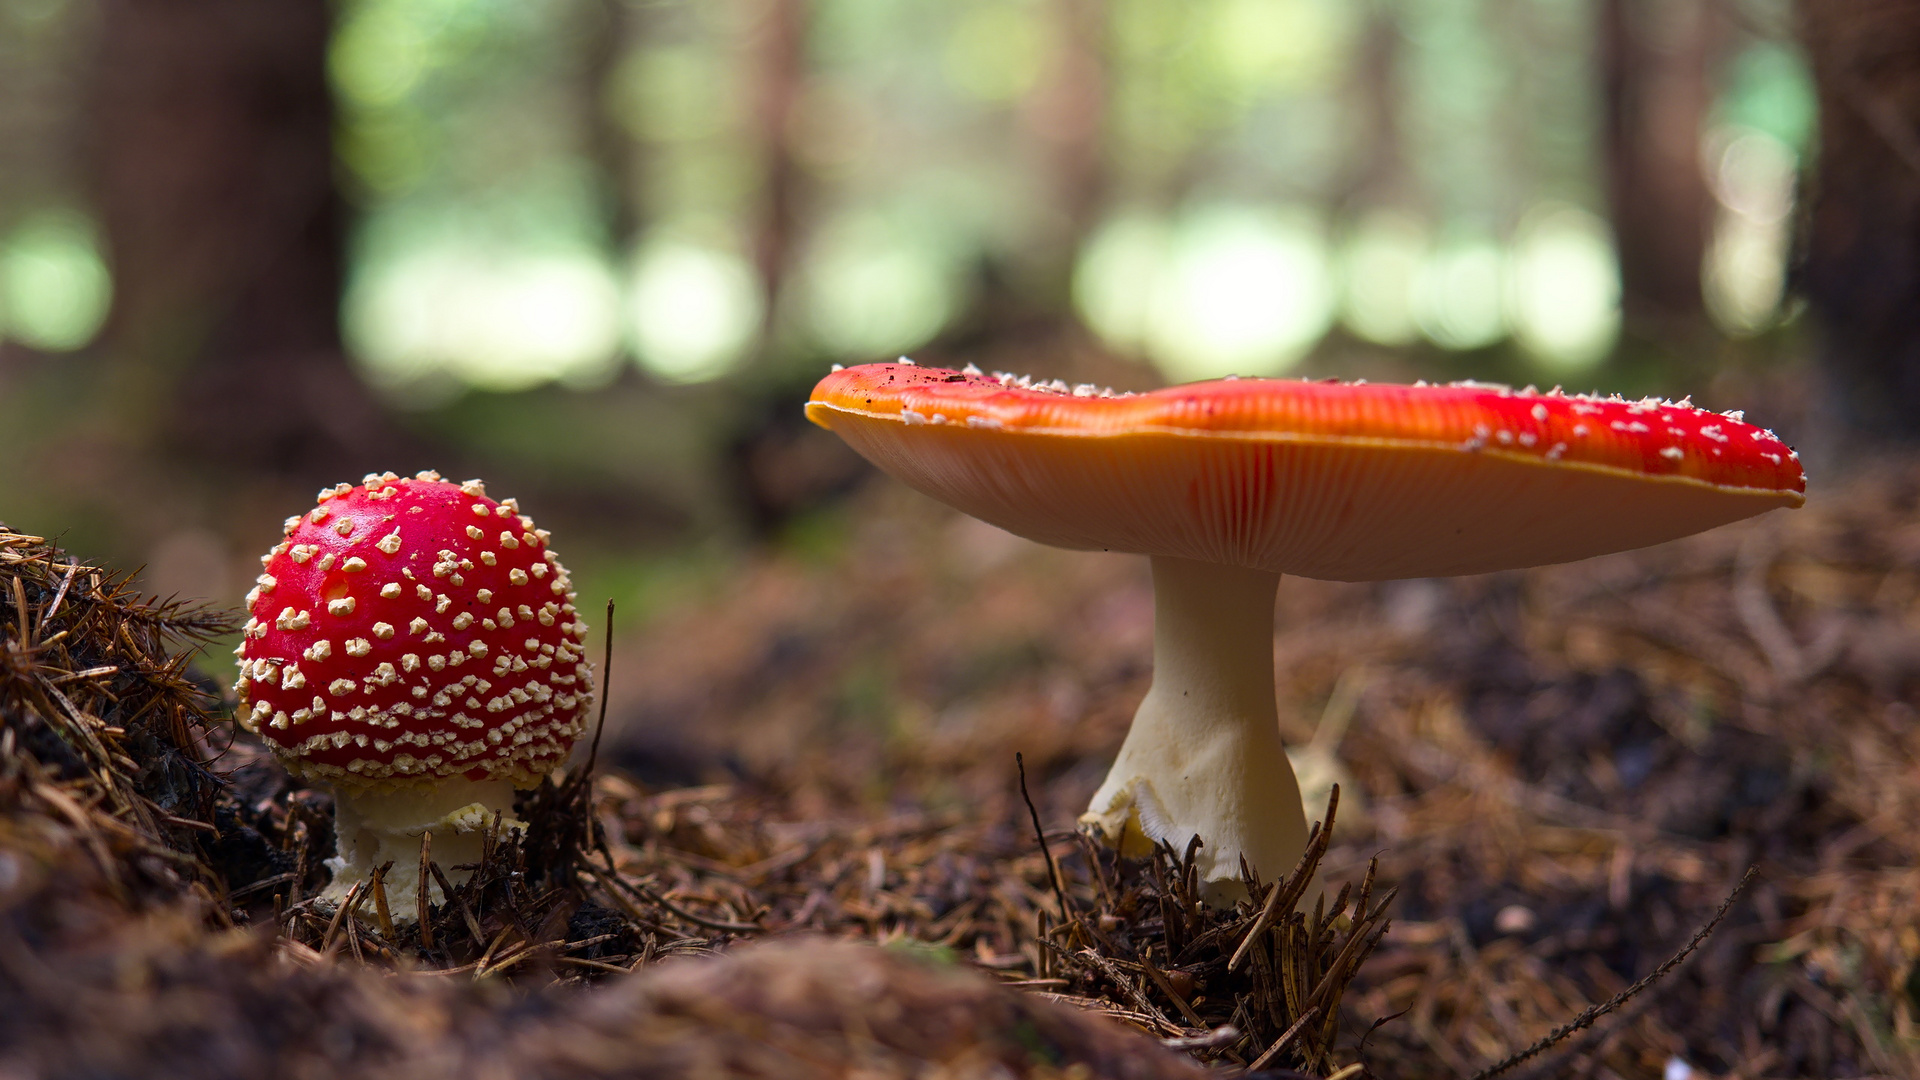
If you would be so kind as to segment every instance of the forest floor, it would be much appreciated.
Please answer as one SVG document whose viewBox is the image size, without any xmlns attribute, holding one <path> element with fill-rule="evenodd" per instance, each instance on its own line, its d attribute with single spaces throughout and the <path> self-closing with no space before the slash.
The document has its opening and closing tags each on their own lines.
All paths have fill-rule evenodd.
<svg viewBox="0 0 1920 1080">
<path fill-rule="evenodd" d="M 1818 489 L 1808 506 L 1642 552 L 1513 574 L 1362 585 L 1284 580 L 1275 643 L 1283 725 L 1344 775 L 1346 797 L 1324 874 L 1355 881 L 1377 853 L 1382 881 L 1398 886 L 1390 931 L 1345 998 L 1350 1046 L 1385 1016 L 1358 1056 L 1380 1077 L 1470 1076 L 1644 975 L 1685 943 L 1751 865 L 1760 874 L 1708 945 L 1585 1051 L 1592 1075 L 1658 1076 L 1673 1060 L 1707 1076 L 1920 1075 L 1920 880 L 1919 876 L 1920 732 L 1913 704 L 1920 674 L 1920 469 L 1891 461 Z M 942 846 L 1033 857 L 1013 760 L 1021 752 L 1046 828 L 1066 831 L 1102 777 L 1150 676 L 1151 590 L 1143 559 L 1043 549 L 883 486 L 816 560 L 774 556 L 749 567 L 721 597 L 657 621 L 615 659 L 616 759 L 638 778 L 624 818 L 649 860 L 688 850 L 729 865 L 794 856 L 779 830 L 842 830 L 815 871 L 791 873 L 787 904 L 803 906 L 822 877 L 859 899 L 832 905 L 878 937 L 929 926 L 898 909 L 937 890 L 916 883 Z M 954 939 L 985 957 L 1019 950 L 1016 930 Z M 675 796 L 669 785 L 737 778 Z M 729 850 L 758 828 L 761 846 Z"/>
<path fill-rule="evenodd" d="M 54 592 L 65 564 L 22 539 L 0 573 L 10 666 L 1 669 L 0 886 L 0 1062 L 115 1076 L 117 1039 L 160 1061 L 162 1016 L 197 1015 L 198 1049 L 220 1045 L 233 1075 L 265 1059 L 291 1077 L 408 1061 L 481 1061 L 496 1072 L 574 1052 L 552 1075 L 628 1075 L 582 1063 L 581 1034 L 549 1020 L 574 983 L 600 983 L 602 1031 L 622 999 L 628 1043 L 697 1027 L 716 1046 L 746 1030 L 702 1017 L 702 993 L 765 1018 L 779 1009 L 737 1002 L 786 978 L 835 1005 L 834 1046 L 792 1051 L 822 1070 L 894 1020 L 923 969 L 985 971 L 940 1000 L 1013 1031 L 1047 1030 L 1047 1060 L 1107 1076 L 1178 1069 L 1171 1055 L 1079 1018 L 1097 1011 L 1220 1068 L 1286 1066 L 1314 1076 L 1473 1077 L 1659 967 L 1703 927 L 1751 866 L 1758 873 L 1696 955 L 1590 1029 L 1506 1076 L 1835 1077 L 1920 1075 L 1920 545 L 1920 465 L 1887 461 L 1820 484 L 1808 506 L 1638 553 L 1513 574 L 1362 585 L 1283 581 L 1275 641 L 1281 714 L 1316 806 L 1334 779 L 1343 793 L 1321 879 L 1358 887 L 1377 858 L 1371 901 L 1391 924 L 1368 956 L 1375 910 L 1307 932 L 1186 907 L 1177 865 L 1113 862 L 1078 843 L 1071 825 L 1105 772 L 1150 677 L 1152 598 L 1144 559 L 1042 549 L 880 483 L 708 586 L 615 627 L 608 726 L 595 779 L 542 790 L 523 809 L 536 834 L 501 851 L 422 934 L 376 911 L 329 912 L 312 901 L 330 843 L 326 795 L 292 786 L 270 759 L 203 722 L 161 639 L 140 639 L 136 664 L 113 634 L 61 658 L 19 646 L 62 625 L 167 625 L 96 586 L 97 620 Z M 789 953 L 741 943 L 807 931 L 894 947 L 872 995 L 841 1001 L 846 978 L 792 975 Z M 645 974 L 665 957 L 734 953 L 746 988 Z M 207 1017 L 279 1011 L 264 1035 Z M 1227 971 L 1248 928 L 1273 948 Z M 1034 827 L 1036 813 L 1062 878 L 1056 891 Z M 751 1038 L 810 1024 L 783 1013 Z"/>
</svg>

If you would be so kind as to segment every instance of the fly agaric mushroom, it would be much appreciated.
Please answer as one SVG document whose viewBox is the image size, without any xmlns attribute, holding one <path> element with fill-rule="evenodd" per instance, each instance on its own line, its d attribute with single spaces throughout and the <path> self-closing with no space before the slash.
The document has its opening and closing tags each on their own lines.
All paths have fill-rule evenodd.
<svg viewBox="0 0 1920 1080">
<path fill-rule="evenodd" d="M 919 368 L 906 361 L 838 369 L 815 386 L 806 414 L 887 472 L 936 499 L 1023 537 L 1064 548 L 1126 551 L 1150 555 L 1155 593 L 1154 678 L 1110 773 L 1080 823 L 1126 853 L 1142 853 L 1161 841 L 1180 851 L 1199 836 L 1198 869 L 1216 903 L 1241 896 L 1240 859 L 1270 878 L 1293 868 L 1308 834 L 1298 788 L 1278 735 L 1271 634 L 1279 575 L 1358 581 L 1469 574 L 1567 561 L 1654 544 L 1804 501 L 1804 475 L 1795 453 L 1771 433 L 1689 403 L 1519 391 L 1483 383 L 1411 386 L 1232 378 L 1134 394 L 978 372 Z"/>
<path fill-rule="evenodd" d="M 456 485 L 426 471 L 411 479 L 385 473 L 320 491 L 316 508 L 285 523 L 285 538 L 261 559 L 265 570 L 247 599 L 251 616 L 240 647 L 239 721 L 262 738 L 294 775 L 334 787 L 337 849 L 328 896 L 336 902 L 391 860 L 383 886 L 395 917 L 411 918 L 418 902 L 420 836 L 431 830 L 435 861 L 444 867 L 479 861 L 483 834 L 498 816 L 505 828 L 525 827 L 512 817 L 514 789 L 531 787 L 565 759 L 582 726 L 592 678 L 581 647 L 587 626 L 576 617 L 568 574 L 548 547 L 548 536 L 509 499 L 494 503 L 478 480 Z"/>
</svg>

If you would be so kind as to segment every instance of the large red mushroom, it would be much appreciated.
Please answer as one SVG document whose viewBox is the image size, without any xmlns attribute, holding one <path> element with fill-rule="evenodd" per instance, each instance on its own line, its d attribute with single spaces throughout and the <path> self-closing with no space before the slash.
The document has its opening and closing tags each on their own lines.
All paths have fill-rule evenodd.
<svg viewBox="0 0 1920 1080">
<path fill-rule="evenodd" d="M 1241 894 L 1241 859 L 1270 879 L 1291 869 L 1308 835 L 1298 787 L 1278 735 L 1271 634 L 1276 589 L 1282 573 L 1344 582 L 1467 574 L 1573 560 L 1650 545 L 1804 501 L 1804 475 L 1796 454 L 1770 432 L 1685 402 L 1536 392 L 1478 383 L 1396 385 L 1233 378 L 1135 394 L 898 363 L 838 369 L 816 385 L 806 413 L 889 473 L 938 500 L 1029 539 L 1066 548 L 1128 551 L 1151 556 L 1155 594 L 1154 679 L 1111 771 L 1081 823 L 1126 852 L 1203 840 L 1198 867 L 1216 901 Z"/>
<path fill-rule="evenodd" d="M 262 558 L 264 572 L 247 599 L 250 615 L 240 647 L 239 716 L 297 777 L 333 786 L 338 851 L 327 896 L 337 902 L 386 862 L 394 865 L 382 880 L 391 909 L 404 918 L 416 910 L 421 835 L 432 831 L 434 859 L 443 868 L 478 862 L 484 832 L 498 818 L 507 829 L 524 827 L 513 816 L 514 789 L 532 787 L 565 759 L 582 726 L 592 684 L 569 577 L 547 543 L 549 538 L 511 499 L 494 502 L 478 480 L 456 485 L 426 471 L 409 479 L 388 473 L 323 490 L 314 509 L 285 522 L 285 538 Z"/>
</svg>

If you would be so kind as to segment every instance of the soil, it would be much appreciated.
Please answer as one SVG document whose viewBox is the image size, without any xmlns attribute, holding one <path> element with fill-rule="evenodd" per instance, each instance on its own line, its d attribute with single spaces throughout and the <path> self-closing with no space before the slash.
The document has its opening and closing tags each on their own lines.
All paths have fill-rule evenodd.
<svg viewBox="0 0 1920 1080">
<path fill-rule="evenodd" d="M 1890 461 L 1819 483 L 1808 507 L 1626 556 L 1484 578 L 1349 585 L 1287 579 L 1274 637 L 1282 714 L 1318 807 L 1338 780 L 1340 807 L 1319 875 L 1372 893 L 1336 917 L 1258 916 L 1264 890 L 1238 912 L 1191 905 L 1178 858 L 1116 863 L 1071 831 L 1150 679 L 1151 596 L 1143 559 L 1042 549 L 878 483 L 827 516 L 801 521 L 729 579 L 616 623 L 607 730 L 596 761 L 527 796 L 532 835 L 503 838 L 478 873 L 421 931 L 371 908 L 328 911 L 314 902 L 331 842 L 328 795 L 291 785 L 270 758 L 233 735 L 173 657 L 213 624 L 86 580 L 54 602 L 67 562 L 33 538 L 1 538 L 0 760 L 0 1061 L 30 1074 L 254 1075 L 263 1061 L 292 1076 L 407 1069 L 418 1074 L 628 1076 L 614 1047 L 644 1048 L 660 1074 L 966 1074 L 1176 1075 L 1181 1054 L 1218 1068 L 1400 1078 L 1476 1076 L 1662 966 L 1705 926 L 1751 866 L 1758 872 L 1699 950 L 1634 998 L 1505 1075 L 1827 1077 L 1920 1075 L 1919 737 L 1920 469 Z M 947 1019 L 890 1029 L 906 1000 Z M 120 626 L 149 626 L 154 637 L 121 644 Z M 820 937 L 889 947 L 846 954 Z"/>
</svg>

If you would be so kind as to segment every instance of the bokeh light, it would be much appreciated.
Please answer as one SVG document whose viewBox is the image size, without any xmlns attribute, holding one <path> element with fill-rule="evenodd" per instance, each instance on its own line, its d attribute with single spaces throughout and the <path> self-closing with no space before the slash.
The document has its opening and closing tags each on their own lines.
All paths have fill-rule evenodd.
<svg viewBox="0 0 1920 1080">
<path fill-rule="evenodd" d="M 1199 7 L 1211 9 L 1206 38 L 1216 76 L 1242 93 L 1253 94 L 1263 89 L 1317 89 L 1340 73 L 1364 7 L 1341 0 L 1217 0 Z"/>
<path fill-rule="evenodd" d="M 1326 332 L 1332 320 L 1333 300 L 1323 228 L 1311 212 L 1226 205 L 1199 209 L 1184 215 L 1174 236 L 1164 276 L 1158 281 L 1152 303 L 1147 345 L 1150 357 L 1171 377 L 1182 381 L 1234 374 L 1271 375 L 1287 371 Z"/>
<path fill-rule="evenodd" d="M 1076 270 L 1075 300 L 1085 320 L 1114 347 L 1142 352 L 1172 379 L 1183 381 L 1234 375 L 1274 375 L 1289 369 L 1324 335 L 1332 320 L 1334 300 L 1324 228 L 1310 211 L 1222 203 L 1196 207 L 1165 223 L 1143 215 L 1125 215 L 1107 224 L 1086 247 Z"/>
<path fill-rule="evenodd" d="M 0 240 L 0 336 L 49 353 L 81 349 L 94 338 L 106 317 L 111 296 L 111 280 L 89 218 L 71 210 L 49 210 L 29 216 Z"/>
<path fill-rule="evenodd" d="M 336 90 L 352 104 L 377 107 L 395 105 L 416 89 L 432 63 L 433 32 L 444 14 L 441 5 L 403 0 L 365 0 L 353 5 L 337 29 L 329 55 L 329 71 Z"/>
<path fill-rule="evenodd" d="M 1541 366 L 1553 372 L 1576 372 L 1588 369 L 1610 354 L 1621 328 L 1621 290 L 1617 257 L 1608 225 L 1591 212 L 1565 203 L 1546 203 L 1534 208 L 1522 221 L 1515 238 L 1511 260 L 1509 305 L 1516 339 Z"/>
<path fill-rule="evenodd" d="M 871 210 L 847 213 L 832 219 L 810 242 L 797 284 L 801 318 L 809 338 L 832 356 L 863 359 L 906 352 L 930 340 L 958 312 L 961 296 L 960 262 L 953 247 L 941 241 L 935 221 L 904 211 Z"/>
<path fill-rule="evenodd" d="M 1791 244 L 1791 220 L 1798 165 L 1793 149 L 1774 136 L 1754 128 L 1724 127 L 1707 134 L 1703 158 L 1710 186 L 1719 205 L 1711 241 L 1704 259 L 1702 283 L 1708 311 L 1723 331 L 1738 338 L 1762 332 L 1775 323 L 1782 303 Z"/>
<path fill-rule="evenodd" d="M 1073 274 L 1072 292 L 1075 308 L 1083 322 L 1114 348 L 1134 354 L 1145 354 L 1154 290 L 1170 249 L 1169 226 L 1164 220 L 1143 212 L 1127 212 L 1115 216 L 1098 227 L 1081 251 Z"/>
<path fill-rule="evenodd" d="M 559 378 L 587 379 L 615 362 L 621 334 L 620 297 L 616 276 L 597 253 L 586 249 L 535 251 L 450 242 L 409 246 L 390 259 L 362 264 L 351 283 L 344 304 L 344 327 L 350 344 L 377 382 L 400 389 L 445 375 L 488 390 L 516 390 Z"/>
<path fill-rule="evenodd" d="M 1394 210 L 1377 210 L 1363 216 L 1348 232 L 1341 254 L 1341 320 L 1347 329 L 1364 340 L 1391 347 L 1407 346 L 1419 338 L 1420 330 L 1414 311 L 1414 294 L 1430 240 L 1421 222 L 1411 214 Z"/>
<path fill-rule="evenodd" d="M 942 72 L 955 88 L 978 101 L 998 103 L 1013 102 L 1032 90 L 1042 79 L 1051 45 L 1040 5 L 1012 0 L 996 0 L 959 6 L 942 55 Z"/>
<path fill-rule="evenodd" d="M 721 57 L 694 44 L 676 43 L 637 48 L 622 62 L 610 91 L 610 106 L 623 127 L 636 138 L 657 142 L 694 142 L 722 135 L 737 117 Z"/>
<path fill-rule="evenodd" d="M 1414 318 L 1427 338 L 1440 347 L 1452 350 L 1472 350 L 1496 344 L 1506 336 L 1508 328 L 1505 301 L 1507 263 L 1505 251 L 1488 236 L 1467 232 L 1443 239 L 1430 250 L 1416 278 L 1414 290 Z"/>
<path fill-rule="evenodd" d="M 736 250 L 678 236 L 664 229 L 644 242 L 636 253 L 628 293 L 629 321 L 637 360 L 654 375 L 673 382 L 698 382 L 723 375 L 745 358 L 759 334 L 764 309 L 755 268 Z"/>
<path fill-rule="evenodd" d="M 1722 86 L 1709 129 L 1725 127 L 1758 131 L 1771 137 L 1798 154 L 1811 148 L 1818 118 L 1816 91 L 1807 59 L 1795 44 L 1779 39 L 1752 41 L 1735 54 L 1722 73 Z"/>
<path fill-rule="evenodd" d="M 1608 229 L 1574 202 L 1591 205 L 1596 73 L 1584 49 L 1593 27 L 1578 11 L 1544 4 L 1495 20 L 1477 6 L 1419 3 L 1376 10 L 1332 0 L 1114 0 L 1093 15 L 1035 0 L 979 0 L 946 8 L 878 0 L 832 0 L 808 7 L 804 74 L 782 90 L 790 107 L 775 136 L 766 129 L 768 10 L 671 0 L 626 11 L 593 108 L 637 149 L 620 193 L 577 191 L 573 221 L 487 239 L 490 265 L 545 260 L 555 241 L 620 266 L 621 336 L 636 362 L 669 382 L 712 379 L 759 352 L 801 349 L 852 361 L 914 349 L 943 333 L 967 308 L 983 258 L 1030 290 L 1070 251 L 1072 311 L 1105 342 L 1181 378 L 1285 371 L 1315 347 L 1336 317 L 1356 339 L 1386 348 L 1484 349 L 1510 339 L 1546 370 L 1581 370 L 1609 356 L 1619 335 L 1619 268 Z M 379 214 L 417 199 L 454 203 L 521 197 L 544 163 L 585 154 L 575 104 L 549 99 L 565 45 L 501 49 L 552 17 L 465 0 L 348 0 L 330 61 L 347 115 L 340 146 Z M 1813 118 L 1804 61 L 1787 46 L 1744 42 L 1717 76 L 1716 122 L 1772 133 L 1797 148 Z M 1779 306 L 1750 263 L 1775 234 L 1729 220 L 1705 271 L 1717 321 L 1739 333 Z M 786 237 L 762 235 L 776 181 L 805 219 Z M 1101 131 L 1101 163 L 1071 161 L 1077 123 Z M 599 236 L 612 195 L 639 235 Z M 743 251 L 784 251 L 773 280 L 761 280 Z M 1501 119 L 1500 103 L 1519 93 L 1538 117 Z M 1074 194 L 1074 168 L 1098 167 L 1101 185 Z M 510 75 L 475 81 L 492 60 L 516 55 Z M 568 364 L 530 356 L 524 383 Z M 1093 44 L 1074 36 L 1092 18 L 1104 35 Z M 712 227 L 698 236 L 673 229 L 693 219 Z M 766 173 L 777 150 L 795 172 Z M 1518 154 L 1533 172 L 1502 166 Z"/>
<path fill-rule="evenodd" d="M 599 7 L 469 0 L 341 0 L 326 61 L 339 106 L 338 149 L 354 214 L 347 335 L 368 373 L 393 387 L 431 376 L 500 389 L 595 376 L 629 359 L 665 382 L 707 381 L 761 356 L 801 352 L 857 361 L 913 349 L 954 328 L 984 281 L 1053 305 L 1070 266 L 1071 311 L 1104 342 L 1180 378 L 1286 371 L 1317 346 L 1334 320 L 1369 346 L 1469 351 L 1511 342 L 1546 371 L 1580 371 L 1609 357 L 1620 335 L 1620 270 L 1608 226 L 1588 208 L 1604 203 L 1594 22 L 1583 6 L 1542 2 L 1507 11 L 1422 0 L 1379 6 L 1331 0 L 1113 0 L 1084 6 L 1040 0 L 972 0 L 960 5 L 830 0 L 798 6 L 798 53 L 781 60 L 780 6 L 671 0 Z M 1701 274 L 1710 317 L 1735 337 L 1762 332 L 1780 319 L 1793 178 L 1810 147 L 1818 111 L 1806 59 L 1785 37 L 1737 33 L 1714 64 L 1703 161 L 1721 205 Z M 110 286 L 92 242 L 71 243 L 6 239 L 5 332 L 43 348 L 71 348 L 92 334 Z"/>
</svg>

